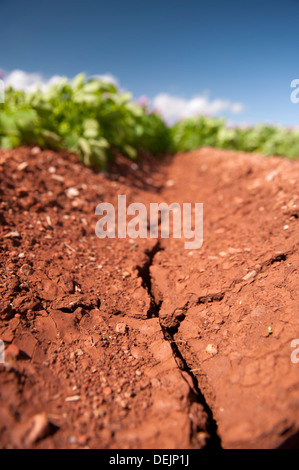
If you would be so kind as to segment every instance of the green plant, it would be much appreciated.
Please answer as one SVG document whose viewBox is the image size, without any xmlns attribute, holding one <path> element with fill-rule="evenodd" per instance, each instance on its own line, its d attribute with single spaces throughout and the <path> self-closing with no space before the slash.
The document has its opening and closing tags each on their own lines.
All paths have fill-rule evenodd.
<svg viewBox="0 0 299 470">
<path fill-rule="evenodd" d="M 37 144 L 43 148 L 67 149 L 79 154 L 86 165 L 105 168 L 108 161 L 113 158 L 115 149 L 129 158 L 136 159 L 141 150 L 157 155 L 173 152 L 193 150 L 202 146 L 211 146 L 228 149 L 262 153 L 266 155 L 282 155 L 292 158 L 299 156 L 299 130 L 289 130 L 285 128 L 266 125 L 259 125 L 249 128 L 227 127 L 224 119 L 199 116 L 182 120 L 171 127 L 167 126 L 159 114 L 150 111 L 146 105 L 133 102 L 129 93 L 121 93 L 112 83 L 104 83 L 96 78 L 86 80 L 84 74 L 80 74 L 70 83 L 67 79 L 63 79 L 43 93 L 38 89 L 33 92 L 16 91 L 11 88 L 6 90 L 5 103 L 0 104 L 0 147 L 11 148 L 26 144 Z"/>
<path fill-rule="evenodd" d="M 258 152 L 267 155 L 275 155 L 286 156 L 290 158 L 295 158 L 299 156 L 299 130 L 291 130 L 281 127 L 276 127 L 262 124 L 252 127 L 247 128 L 237 127 L 232 128 L 226 127 L 225 120 L 216 118 L 206 118 L 201 116 L 183 120 L 174 125 L 171 130 L 172 134 L 173 149 L 181 151 L 193 150 L 201 146 L 211 146 L 228 149 L 252 152 Z"/>
<path fill-rule="evenodd" d="M 166 153 L 169 147 L 169 130 L 159 115 L 155 113 L 148 113 L 147 109 L 132 102 L 130 93 L 120 93 L 113 84 L 104 83 L 97 79 L 86 80 L 84 74 L 79 74 L 71 84 L 66 80 L 62 80 L 43 93 L 39 89 L 31 93 L 20 92 L 9 89 L 6 94 L 6 99 L 0 117 L 0 147 L 10 148 L 23 144 L 31 144 L 36 143 L 44 148 L 64 148 L 78 153 L 85 164 L 96 167 L 105 168 L 107 161 L 113 157 L 112 149 L 117 149 L 129 158 L 137 158 L 139 150 L 146 150 L 153 153 Z"/>
</svg>

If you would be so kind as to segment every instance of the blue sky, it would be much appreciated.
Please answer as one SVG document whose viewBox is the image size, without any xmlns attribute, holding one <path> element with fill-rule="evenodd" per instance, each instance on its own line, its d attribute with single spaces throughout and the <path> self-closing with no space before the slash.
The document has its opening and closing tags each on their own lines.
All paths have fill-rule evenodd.
<svg viewBox="0 0 299 470">
<path fill-rule="evenodd" d="M 290 100 L 290 82 L 299 76 L 299 0 L 238 0 L 201 1 L 153 0 L 146 2 L 132 0 L 86 1 L 68 0 L 37 1 L 33 0 L 0 0 L 0 66 L 7 78 L 13 70 L 21 70 L 29 74 L 40 74 L 45 81 L 55 75 L 64 75 L 71 78 L 83 70 L 87 75 L 100 74 L 111 74 L 118 79 L 121 87 L 130 90 L 135 97 L 146 95 L 158 105 L 173 110 L 174 115 L 183 109 L 203 109 L 206 113 L 225 115 L 230 121 L 255 123 L 263 121 L 291 125 L 299 125 L 299 104 L 293 104 Z"/>
</svg>

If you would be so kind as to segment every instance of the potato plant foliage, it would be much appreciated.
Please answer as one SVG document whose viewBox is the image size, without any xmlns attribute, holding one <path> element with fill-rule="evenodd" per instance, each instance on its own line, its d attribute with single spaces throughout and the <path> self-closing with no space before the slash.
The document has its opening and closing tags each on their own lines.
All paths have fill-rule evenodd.
<svg viewBox="0 0 299 470">
<path fill-rule="evenodd" d="M 0 147 L 11 148 L 24 144 L 37 144 L 43 148 L 62 148 L 71 150 L 79 154 L 85 164 L 96 167 L 105 168 L 107 161 L 113 157 L 112 149 L 117 149 L 131 159 L 137 158 L 138 152 L 144 150 L 156 154 L 164 154 L 170 149 L 170 131 L 157 113 L 151 112 L 144 106 L 139 105 L 131 100 L 131 94 L 119 92 L 113 84 L 103 82 L 96 78 L 86 81 L 84 74 L 79 74 L 71 84 L 66 80 L 62 80 L 43 93 L 39 90 L 32 92 L 16 91 L 12 89 L 6 90 L 5 101 L 1 106 L 0 123 Z"/>
<path fill-rule="evenodd" d="M 43 148 L 67 149 L 80 155 L 85 164 L 93 167 L 104 168 L 117 150 L 129 158 L 136 159 L 142 150 L 157 155 L 192 150 L 204 145 L 253 152 L 258 152 L 268 155 L 281 155 L 293 158 L 299 156 L 299 130 L 293 130 L 261 124 L 251 128 L 228 128 L 223 119 L 200 116 L 183 120 L 171 126 L 167 125 L 159 114 L 146 106 L 134 102 L 130 93 L 121 92 L 112 83 L 105 83 L 96 78 L 86 79 L 84 74 L 80 74 L 71 82 L 64 78 L 43 92 L 38 89 L 32 92 L 18 91 L 11 88 L 5 91 L 5 102 L 0 105 L 0 147 L 11 148 L 26 144 L 36 144 Z"/>
</svg>

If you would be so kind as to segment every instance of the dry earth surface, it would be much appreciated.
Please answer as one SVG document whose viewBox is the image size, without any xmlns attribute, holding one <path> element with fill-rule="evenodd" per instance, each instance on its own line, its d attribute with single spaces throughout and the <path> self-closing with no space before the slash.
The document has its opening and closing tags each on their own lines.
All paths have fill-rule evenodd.
<svg viewBox="0 0 299 470">
<path fill-rule="evenodd" d="M 204 148 L 160 162 L 148 157 L 138 164 L 126 161 L 119 155 L 109 173 L 97 172 L 82 166 L 75 156 L 65 152 L 40 151 L 36 148 L 21 148 L 11 151 L 0 150 L 1 182 L 0 220 L 2 233 L 0 250 L 1 274 L 0 339 L 4 340 L 6 364 L 0 364 L 0 444 L 2 448 L 171 448 L 254 448 L 299 447 L 299 364 L 291 361 L 291 341 L 299 337 L 298 264 L 298 185 L 299 163 L 277 158 Z M 142 202 L 148 207 L 151 202 L 202 202 L 204 206 L 204 242 L 200 249 L 186 250 L 182 239 L 98 239 L 95 235 L 95 206 L 101 202 L 111 202 L 117 207 L 118 194 L 127 195 L 127 203 Z"/>
</svg>

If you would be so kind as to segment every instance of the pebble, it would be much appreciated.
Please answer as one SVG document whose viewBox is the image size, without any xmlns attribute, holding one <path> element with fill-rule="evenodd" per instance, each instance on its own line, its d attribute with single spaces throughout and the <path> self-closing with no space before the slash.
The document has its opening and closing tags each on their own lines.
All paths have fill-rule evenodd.
<svg viewBox="0 0 299 470">
<path fill-rule="evenodd" d="M 53 227 L 50 216 L 46 216 L 46 220 L 48 225 L 51 227 Z"/>
<path fill-rule="evenodd" d="M 80 400 L 80 396 L 78 395 L 73 395 L 75 396 L 70 396 L 66 398 L 65 399 L 66 402 L 73 402 L 78 401 Z"/>
<path fill-rule="evenodd" d="M 243 278 L 244 281 L 249 280 L 251 278 L 255 277 L 257 273 L 255 270 L 252 271 L 246 274 Z"/>
<path fill-rule="evenodd" d="M 67 197 L 71 198 L 79 196 L 79 192 L 77 188 L 73 187 L 69 188 L 68 188 L 66 192 L 67 193 Z"/>
<path fill-rule="evenodd" d="M 60 175 L 55 174 L 51 174 L 51 178 L 57 181 L 62 182 L 64 181 L 64 177 Z"/>
<path fill-rule="evenodd" d="M 72 206 L 72 207 L 76 208 L 81 207 L 84 205 L 84 201 L 83 200 L 78 198 L 79 199 L 76 199 L 71 202 Z"/>
<path fill-rule="evenodd" d="M 36 155 L 40 153 L 41 151 L 41 150 L 38 146 L 34 146 L 31 150 L 31 155 Z"/>
<path fill-rule="evenodd" d="M 241 250 L 237 248 L 229 247 L 228 251 L 231 255 L 232 254 L 240 253 Z"/>
<path fill-rule="evenodd" d="M 14 231 L 13 232 L 9 232 L 7 235 L 6 234 L 4 238 L 21 238 L 20 234 L 18 233 L 20 232 Z"/>
<path fill-rule="evenodd" d="M 215 355 L 218 353 L 218 348 L 212 344 L 208 344 L 206 348 L 206 351 L 208 354 Z"/>
<path fill-rule="evenodd" d="M 17 168 L 20 172 L 21 171 L 25 170 L 28 166 L 28 162 L 24 161 L 25 162 L 21 162 L 18 166 Z"/>
<path fill-rule="evenodd" d="M 82 349 L 78 349 L 78 351 L 77 349 L 75 353 L 76 355 L 77 356 L 83 356 L 84 354 L 83 350 Z"/>
<path fill-rule="evenodd" d="M 127 330 L 127 325 L 124 323 L 118 323 L 115 328 L 116 332 L 120 333 L 121 334 L 125 334 Z"/>
<path fill-rule="evenodd" d="M 278 170 L 273 170 L 265 177 L 267 178 L 265 178 L 267 182 L 268 182 L 272 181 L 279 172 Z"/>
<path fill-rule="evenodd" d="M 32 274 L 33 270 L 31 266 L 29 264 L 25 264 L 21 266 L 20 271 L 23 275 L 27 276 L 31 274 Z"/>
</svg>

